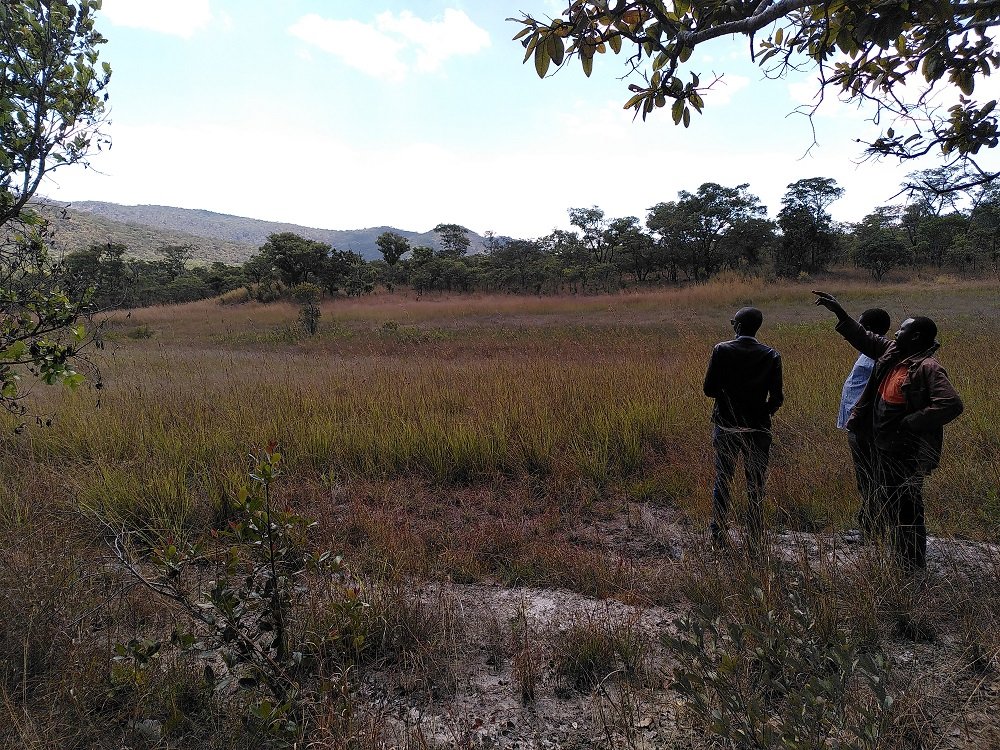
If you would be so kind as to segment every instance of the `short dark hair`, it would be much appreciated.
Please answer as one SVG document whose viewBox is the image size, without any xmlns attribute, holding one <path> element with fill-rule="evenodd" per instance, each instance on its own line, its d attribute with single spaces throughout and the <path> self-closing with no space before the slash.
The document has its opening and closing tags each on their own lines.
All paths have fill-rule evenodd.
<svg viewBox="0 0 1000 750">
<path fill-rule="evenodd" d="M 763 314 L 759 309 L 752 307 L 744 307 L 737 311 L 734 316 L 733 320 L 740 324 L 740 330 L 742 334 L 752 336 L 756 334 L 763 322 Z"/>
<path fill-rule="evenodd" d="M 881 308 L 871 308 L 864 311 L 859 317 L 859 321 L 865 329 L 872 332 L 883 336 L 887 334 L 891 325 L 890 315 L 887 311 Z"/>
<path fill-rule="evenodd" d="M 928 317 L 922 316 L 914 316 L 912 319 L 911 330 L 921 335 L 922 339 L 929 342 L 933 342 L 936 338 L 937 334 L 937 327 L 933 320 Z"/>
</svg>

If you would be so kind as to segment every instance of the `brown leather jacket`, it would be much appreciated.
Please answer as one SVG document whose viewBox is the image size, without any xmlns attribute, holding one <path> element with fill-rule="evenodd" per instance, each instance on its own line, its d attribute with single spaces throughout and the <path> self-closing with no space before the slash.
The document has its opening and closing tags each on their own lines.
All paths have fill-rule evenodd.
<svg viewBox="0 0 1000 750">
<path fill-rule="evenodd" d="M 961 399 L 950 382 L 945 370 L 933 355 L 940 345 L 936 342 L 925 351 L 906 357 L 901 354 L 892 340 L 866 330 L 854 320 L 846 320 L 838 323 L 836 330 L 860 352 L 877 361 L 869 381 L 853 409 L 845 427 L 852 432 L 871 435 L 873 428 L 873 413 L 880 383 L 888 372 L 899 363 L 907 361 L 908 373 L 901 386 L 906 399 L 905 428 L 892 436 L 880 436 L 882 442 L 889 442 L 902 453 L 911 454 L 916 460 L 918 469 L 926 474 L 938 466 L 942 449 L 944 425 L 958 417 L 964 409 Z"/>
</svg>

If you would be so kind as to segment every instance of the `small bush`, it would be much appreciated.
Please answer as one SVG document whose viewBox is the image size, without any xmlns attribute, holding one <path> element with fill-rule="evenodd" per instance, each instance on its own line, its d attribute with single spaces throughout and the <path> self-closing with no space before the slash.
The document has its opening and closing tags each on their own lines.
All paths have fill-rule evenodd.
<svg viewBox="0 0 1000 750">
<path fill-rule="evenodd" d="M 289 296 L 301 305 L 298 317 L 299 322 L 305 332 L 311 336 L 317 334 L 321 312 L 318 304 L 322 297 L 323 291 L 318 285 L 310 283 L 300 283 L 289 290 Z"/>
<path fill-rule="evenodd" d="M 723 615 L 711 608 L 695 608 L 690 615 L 676 622 L 677 635 L 666 635 L 663 640 L 677 659 L 673 684 L 708 731 L 736 747 L 866 750 L 881 746 L 893 700 L 888 694 L 886 664 L 882 656 L 860 649 L 851 635 L 827 621 L 828 612 L 807 590 L 803 579 L 794 577 L 789 582 L 773 581 L 739 592 L 743 601 L 730 601 L 731 607 Z"/>
<path fill-rule="evenodd" d="M 339 586 L 340 590 L 327 592 L 325 611 L 317 613 L 313 628 L 322 635 L 322 656 L 335 670 L 372 665 L 382 667 L 393 666 L 401 672 L 400 689 L 404 692 L 422 690 L 433 696 L 451 694 L 457 687 L 457 643 L 465 626 L 454 597 L 447 587 L 439 587 L 425 596 L 416 595 L 404 583 L 389 581 L 364 582 L 353 580 Z"/>
<path fill-rule="evenodd" d="M 129 338 L 140 340 L 152 338 L 155 334 L 155 331 L 149 326 L 144 324 L 135 327 L 135 328 L 128 332 Z"/>
<path fill-rule="evenodd" d="M 534 703 L 541 674 L 541 646 L 535 629 L 529 621 L 527 614 L 527 603 L 522 598 L 511 626 L 511 633 L 514 644 L 514 651 L 512 663 L 512 672 L 515 684 L 518 688 L 520 699 L 523 705 L 529 705 Z"/>
<path fill-rule="evenodd" d="M 265 281 L 251 287 L 249 291 L 252 298 L 261 303 L 271 303 L 280 300 L 284 291 L 284 287 L 279 281 Z"/>
<path fill-rule="evenodd" d="M 219 305 L 237 305 L 246 303 L 251 300 L 251 295 L 250 290 L 246 287 L 240 287 L 224 293 L 218 299 Z"/>
<path fill-rule="evenodd" d="M 568 629 L 557 636 L 554 648 L 554 656 L 557 674 L 574 690 L 589 691 L 615 673 L 632 678 L 641 673 L 645 660 L 647 649 L 646 639 L 632 621 L 602 620 L 588 615 L 572 623 Z"/>
</svg>

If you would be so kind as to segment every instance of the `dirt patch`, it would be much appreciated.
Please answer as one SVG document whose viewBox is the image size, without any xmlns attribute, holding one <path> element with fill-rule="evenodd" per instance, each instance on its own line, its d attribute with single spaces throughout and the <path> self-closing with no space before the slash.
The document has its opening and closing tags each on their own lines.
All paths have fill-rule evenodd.
<svg viewBox="0 0 1000 750">
<path fill-rule="evenodd" d="M 451 646 L 451 687 L 409 689 L 392 667 L 366 672 L 358 691 L 366 712 L 377 719 L 393 742 L 425 743 L 432 747 L 561 748 L 711 747 L 713 742 L 694 721 L 671 686 L 674 663 L 661 638 L 692 605 L 682 594 L 675 603 L 652 605 L 593 597 L 562 589 L 507 586 L 489 582 L 465 583 L 417 583 L 412 594 L 426 602 L 451 601 L 461 620 L 461 634 Z M 1000 741 L 1000 693 L 995 634 L 975 631 L 995 621 L 962 610 L 970 593 L 978 591 L 984 605 L 996 599 L 1000 546 L 953 539 L 932 538 L 929 542 L 929 574 L 917 581 L 902 580 L 878 601 L 858 598 L 856 609 L 871 608 L 898 701 L 885 747 L 992 748 Z M 722 581 L 740 564 L 737 553 L 705 552 L 705 535 L 663 508 L 631 508 L 618 522 L 601 522 L 601 541 L 619 554 L 653 559 L 679 574 Z M 781 562 L 846 590 L 846 596 L 882 553 L 842 535 L 786 532 L 774 535 L 772 551 Z M 591 683 L 576 682 L 565 666 L 566 645 L 579 631 L 633 638 L 642 654 L 630 672 L 620 660 L 606 663 L 607 672 Z"/>
</svg>

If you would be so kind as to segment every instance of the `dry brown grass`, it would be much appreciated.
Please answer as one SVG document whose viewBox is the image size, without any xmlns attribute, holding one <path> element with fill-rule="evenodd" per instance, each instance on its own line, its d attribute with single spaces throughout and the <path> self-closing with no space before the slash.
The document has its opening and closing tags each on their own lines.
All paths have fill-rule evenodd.
<svg viewBox="0 0 1000 750">
<path fill-rule="evenodd" d="M 711 475 L 710 404 L 700 393 L 710 346 L 727 335 L 730 312 L 753 303 L 766 312 L 761 338 L 784 354 L 787 402 L 777 418 L 768 499 L 775 524 L 810 530 L 849 526 L 856 502 L 846 442 L 833 426 L 840 386 L 855 356 L 803 285 L 731 278 L 706 286 L 588 298 L 448 297 L 419 299 L 396 294 L 324 304 L 320 335 L 308 339 L 295 330 L 295 307 L 201 303 L 120 313 L 110 323 L 103 392 L 38 391 L 38 406 L 56 414 L 55 427 L 2 436 L 0 505 L 7 627 L 0 640 L 10 737 L 38 748 L 70 743 L 122 737 L 132 716 L 172 716 L 170 705 L 192 701 L 192 720 L 177 724 L 178 747 L 205 737 L 204 725 L 225 716 L 183 672 L 164 666 L 146 688 L 107 698 L 109 647 L 136 635 L 169 630 L 170 613 L 129 598 L 106 567 L 99 515 L 146 533 L 197 537 L 222 520 L 247 469 L 246 454 L 273 439 L 283 446 L 288 472 L 276 488 L 280 499 L 320 522 L 312 540 L 345 555 L 358 575 L 391 587 L 425 579 L 567 589 L 587 596 L 674 607 L 700 599 L 731 607 L 735 594 L 712 560 L 690 555 L 707 518 Z M 939 320 L 943 361 L 967 404 L 966 414 L 947 430 L 944 462 L 926 486 L 933 532 L 995 540 L 1000 524 L 996 455 L 1000 452 L 1000 382 L 994 362 L 992 328 L 1000 310 L 995 282 L 912 281 L 878 288 L 847 277 L 829 281 L 851 310 L 882 303 L 894 318 L 922 311 Z M 407 689 L 424 695 L 460 691 L 458 640 L 445 605 L 398 598 L 397 618 L 380 620 L 396 640 L 382 652 L 405 664 Z M 898 582 L 869 568 L 817 574 L 833 613 L 864 640 L 883 643 L 901 612 L 920 620 L 912 605 L 894 598 Z M 932 590 L 934 611 L 949 612 L 933 625 L 962 646 L 953 658 L 979 670 L 996 660 L 994 594 L 976 599 L 974 580 L 954 574 L 950 588 Z M 515 670 L 523 691 L 543 689 L 545 667 L 538 639 L 494 617 L 494 661 Z M 76 700 L 80 714 L 47 715 L 50 700 Z M 153 332 L 151 339 L 129 336 L 139 326 Z M 90 610 L 103 624 L 88 632 Z"/>
<path fill-rule="evenodd" d="M 769 495 L 784 521 L 807 528 L 846 522 L 854 498 L 842 435 L 831 429 L 839 388 L 854 356 L 802 285 L 733 281 L 671 292 L 660 290 L 607 298 L 545 298 L 482 297 L 418 300 L 395 296 L 332 303 L 325 309 L 321 336 L 309 339 L 294 332 L 295 308 L 283 305 L 224 307 L 209 302 L 136 311 L 110 329 L 143 325 L 157 332 L 149 341 L 122 337 L 103 364 L 108 387 L 97 410 L 92 392 L 48 401 L 59 416 L 59 427 L 10 443 L 20 465 L 29 458 L 68 476 L 77 502 L 186 526 L 224 499 L 251 448 L 272 439 L 281 443 L 298 479 L 309 484 L 330 471 L 341 484 L 366 479 L 422 478 L 433 483 L 507 489 L 495 479 L 533 477 L 543 495 L 563 497 L 592 491 L 601 499 L 631 491 L 668 497 L 692 516 L 705 515 L 710 477 L 709 404 L 699 390 L 711 344 L 725 336 L 730 309 L 750 301 L 763 307 L 767 317 L 761 337 L 784 353 L 788 405 L 778 415 Z M 985 323 L 996 311 L 995 287 L 979 281 L 949 288 L 921 283 L 874 290 L 851 281 L 844 295 L 852 308 L 882 302 L 898 317 L 916 308 L 939 317 L 944 344 L 941 357 L 967 402 L 967 413 L 948 432 L 947 459 L 928 487 L 937 525 L 966 534 L 988 533 L 996 508 L 997 392 L 998 379 Z"/>
</svg>

